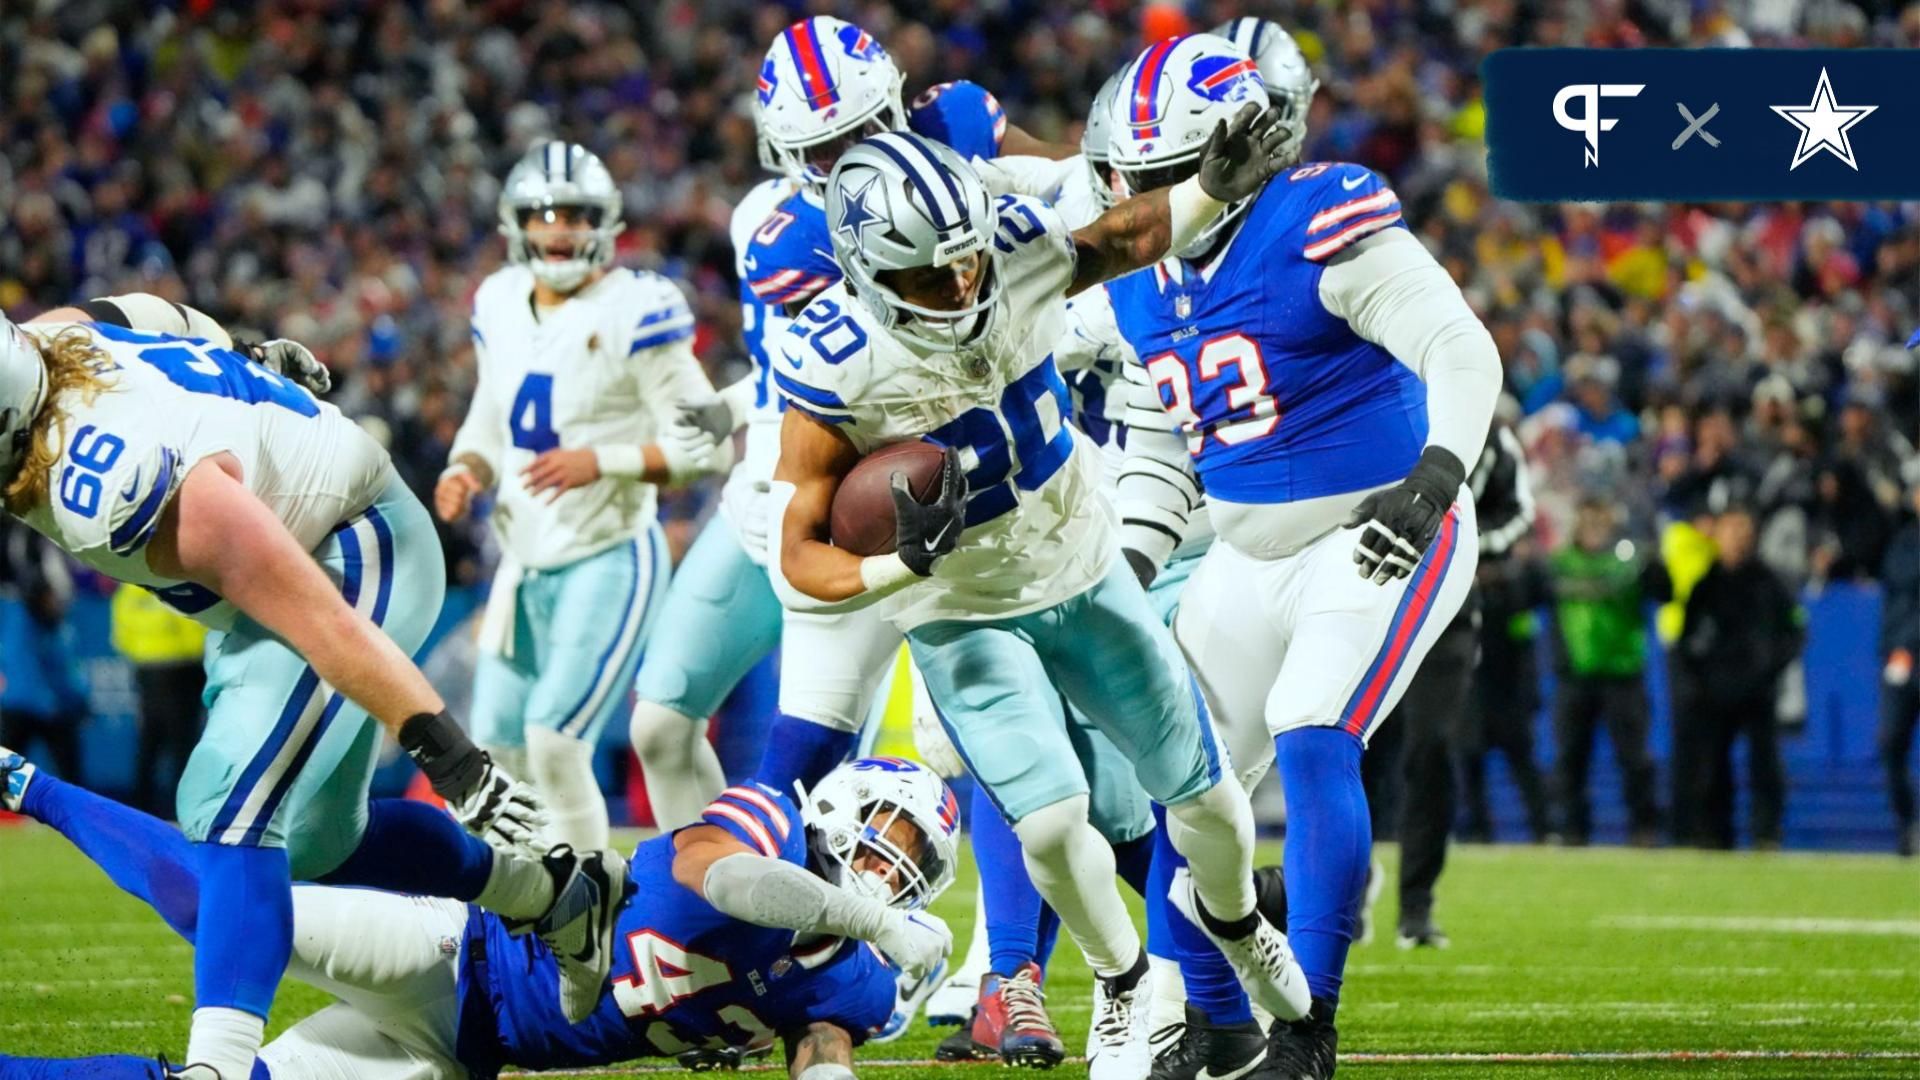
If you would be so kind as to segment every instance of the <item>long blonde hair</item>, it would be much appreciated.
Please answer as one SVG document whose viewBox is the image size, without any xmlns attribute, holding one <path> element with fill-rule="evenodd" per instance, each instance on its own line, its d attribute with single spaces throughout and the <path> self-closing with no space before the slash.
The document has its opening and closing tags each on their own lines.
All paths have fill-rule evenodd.
<svg viewBox="0 0 1920 1080">
<path fill-rule="evenodd" d="M 30 327 L 22 327 L 25 337 L 38 347 L 47 371 L 48 385 L 46 397 L 32 424 L 29 448 L 18 465 L 18 471 L 0 494 L 8 511 L 22 516 L 48 499 L 51 469 L 61 450 L 68 416 L 65 405 L 75 400 L 89 404 L 109 385 L 104 375 L 106 357 L 91 334 L 79 327 L 69 326 L 52 335 L 34 334 Z"/>
</svg>

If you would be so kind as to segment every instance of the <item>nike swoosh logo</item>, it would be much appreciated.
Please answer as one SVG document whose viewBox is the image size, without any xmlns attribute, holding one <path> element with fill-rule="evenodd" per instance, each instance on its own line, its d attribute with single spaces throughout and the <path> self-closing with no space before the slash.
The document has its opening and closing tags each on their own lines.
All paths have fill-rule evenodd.
<svg viewBox="0 0 1920 1080">
<path fill-rule="evenodd" d="M 923 545 L 926 551 L 930 553 L 935 551 L 953 525 L 954 519 L 949 519 L 943 526 L 941 530 L 932 537 L 925 541 Z"/>
<path fill-rule="evenodd" d="M 139 483 L 141 470 L 136 470 L 134 476 L 126 489 L 121 494 L 123 501 L 131 502 L 135 500 L 139 490 Z"/>
<path fill-rule="evenodd" d="M 1195 1080 L 1236 1080 L 1247 1075 L 1264 1062 L 1267 1055 L 1265 1046 L 1249 1061 L 1244 1065 L 1229 1072 L 1217 1074 L 1213 1073 L 1210 1067 L 1205 1067 L 1196 1075 Z"/>
<path fill-rule="evenodd" d="M 1346 178 L 1342 178 L 1341 183 L 1344 190 L 1353 190 L 1366 180 L 1366 176 L 1363 174 Z M 1212 1078 L 1212 1080 L 1227 1080 L 1227 1078 Z M 1203 1073 L 1199 1080 L 1207 1080 Z"/>
</svg>

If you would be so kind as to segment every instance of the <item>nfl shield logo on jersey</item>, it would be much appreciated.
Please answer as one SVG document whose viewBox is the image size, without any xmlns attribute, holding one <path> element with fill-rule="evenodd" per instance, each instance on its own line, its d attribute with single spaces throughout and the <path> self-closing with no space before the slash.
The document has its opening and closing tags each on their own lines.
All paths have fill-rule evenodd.
<svg viewBox="0 0 1920 1080">
<path fill-rule="evenodd" d="M 1177 317 L 1184 319 L 1190 317 L 1192 306 L 1192 300 L 1190 296 L 1185 294 L 1177 294 L 1174 298 L 1174 307 Z"/>
</svg>

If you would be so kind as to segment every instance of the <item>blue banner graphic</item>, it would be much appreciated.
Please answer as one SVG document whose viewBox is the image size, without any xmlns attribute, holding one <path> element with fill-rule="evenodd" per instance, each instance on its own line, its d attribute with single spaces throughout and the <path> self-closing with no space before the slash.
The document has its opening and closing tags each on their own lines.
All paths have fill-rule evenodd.
<svg viewBox="0 0 1920 1080">
<path fill-rule="evenodd" d="M 1514 49 L 1495 51 L 1483 64 L 1491 188 L 1496 197 L 1524 201 L 1712 201 L 1871 200 L 1920 198 L 1920 50 L 1652 49 Z"/>
</svg>

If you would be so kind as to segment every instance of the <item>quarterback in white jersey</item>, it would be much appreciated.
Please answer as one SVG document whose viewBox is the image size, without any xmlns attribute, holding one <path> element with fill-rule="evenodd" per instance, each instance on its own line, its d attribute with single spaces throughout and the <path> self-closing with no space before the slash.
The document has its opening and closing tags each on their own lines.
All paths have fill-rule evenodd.
<svg viewBox="0 0 1920 1080">
<path fill-rule="evenodd" d="M 439 611 L 445 573 L 432 524 L 373 439 L 306 388 L 327 385 L 324 370 L 294 342 L 239 346 L 206 315 L 138 294 L 54 310 L 22 329 L 0 318 L 0 469 L 7 508 L 75 557 L 116 579 L 144 586 L 216 631 L 208 640 L 208 724 L 180 781 L 177 812 L 202 882 L 195 1012 L 182 1076 L 251 1076 L 267 1013 L 291 948 L 290 882 L 294 878 L 391 887 L 476 900 L 579 949 L 560 991 L 604 980 L 610 942 L 585 911 L 563 928 L 548 923 L 583 899 L 596 912 L 617 901 L 625 864 L 610 852 L 584 858 L 559 848 L 543 861 L 520 848 L 537 840 L 539 804 L 470 742 L 407 655 L 423 641 Z M 494 834 L 499 850 L 406 803 L 366 800 L 379 742 L 369 715 L 394 734 L 469 830 Z"/>
<path fill-rule="evenodd" d="M 1141 786 L 1169 807 L 1171 841 L 1194 865 L 1179 881 L 1225 929 L 1228 953 L 1249 990 L 1275 1013 L 1298 1016 L 1307 999 L 1283 937 L 1256 913 L 1251 872 L 1251 815 L 1244 792 L 1229 777 L 1178 649 L 1129 572 L 1113 569 L 1116 529 L 1099 488 L 1099 464 L 1067 424 L 1067 394 L 1049 352 L 1063 329 L 1063 296 L 1157 260 L 1269 175 L 1273 129 L 1251 108 L 1207 137 L 1205 178 L 1129 200 L 1073 233 L 1047 205 L 1014 195 L 994 201 L 972 169 L 950 150 L 905 132 L 870 138 L 839 159 L 828 188 L 828 222 L 847 281 L 816 298 L 786 332 L 774 363 L 776 383 L 789 402 L 774 493 L 778 534 L 770 567 L 785 604 L 817 611 L 861 606 L 887 597 L 960 753 L 1018 833 L 1033 880 L 1104 982 L 1095 1017 L 1095 1072 L 1145 1070 L 1144 951 L 1114 885 L 1113 851 L 1087 821 L 1088 788 L 1066 736 L 1058 688 L 1133 760 Z M 862 559 L 829 543 L 828 512 L 840 482 L 868 450 L 918 437 L 946 447 L 947 461 L 933 502 L 917 502 L 895 477 L 896 552 Z"/>
<path fill-rule="evenodd" d="M 510 172 L 500 198 L 501 231 L 507 235 L 511 264 L 489 276 L 476 292 L 471 330 L 480 374 L 469 415 L 456 438 L 435 498 L 443 519 L 463 518 L 474 492 L 498 488 L 491 521 L 503 552 L 484 618 L 474 706 L 477 740 L 505 762 L 520 763 L 549 801 L 555 838 L 587 849 L 607 844 L 608 814 L 592 769 L 593 749 L 608 720 L 623 708 L 651 622 L 665 594 L 671 563 L 656 516 L 656 484 L 679 483 L 724 465 L 719 447 L 676 423 L 678 402 L 712 396 L 712 388 L 691 349 L 694 317 L 678 287 L 655 273 L 612 268 L 613 240 L 620 228 L 620 195 L 600 159 L 579 145 L 553 141 L 534 147 Z"/>
</svg>

